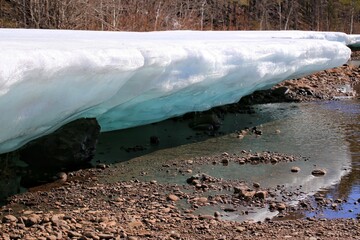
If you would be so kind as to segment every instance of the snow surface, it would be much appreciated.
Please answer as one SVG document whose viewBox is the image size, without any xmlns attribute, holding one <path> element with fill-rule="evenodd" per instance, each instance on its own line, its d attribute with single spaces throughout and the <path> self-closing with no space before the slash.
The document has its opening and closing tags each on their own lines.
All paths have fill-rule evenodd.
<svg viewBox="0 0 360 240">
<path fill-rule="evenodd" d="M 2 125 L 0 133 L 0 153 L 16 149 L 32 139 L 51 132 L 68 122 L 81 117 L 97 117 L 103 131 L 126 128 L 158 121 L 188 112 L 205 110 L 215 106 L 236 102 L 243 96 L 249 94 L 258 89 L 268 88 L 279 82 L 321 70 L 339 66 L 347 62 L 350 57 L 350 50 L 346 46 L 351 40 L 347 34 L 331 32 L 277 31 L 263 32 L 214 32 L 180 31 L 140 33 L 130 32 L 106 32 L 46 30 L 0 29 L 0 113 L 0 121 Z"/>
<path fill-rule="evenodd" d="M 349 47 L 353 47 L 358 48 L 360 47 L 360 35 L 358 34 L 353 34 L 348 36 L 349 40 L 347 44 Z"/>
</svg>

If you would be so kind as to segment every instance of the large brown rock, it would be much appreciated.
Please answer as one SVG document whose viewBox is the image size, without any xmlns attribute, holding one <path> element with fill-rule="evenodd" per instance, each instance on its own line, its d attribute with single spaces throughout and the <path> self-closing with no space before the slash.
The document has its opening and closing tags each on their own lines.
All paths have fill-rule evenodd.
<svg viewBox="0 0 360 240">
<path fill-rule="evenodd" d="M 30 142 L 20 149 L 19 152 L 20 159 L 24 161 L 33 167 L 58 168 L 76 166 L 88 162 L 92 159 L 95 153 L 96 145 L 100 132 L 100 127 L 96 119 L 92 118 L 82 118 L 64 125 L 53 133 L 39 138 Z"/>
</svg>

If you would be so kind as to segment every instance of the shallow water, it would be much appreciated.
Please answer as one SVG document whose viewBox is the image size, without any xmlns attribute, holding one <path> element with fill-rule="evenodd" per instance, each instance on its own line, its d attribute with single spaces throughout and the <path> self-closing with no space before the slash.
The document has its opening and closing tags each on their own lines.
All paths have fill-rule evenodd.
<svg viewBox="0 0 360 240">
<path fill-rule="evenodd" d="M 179 162 L 196 157 L 218 155 L 224 152 L 233 153 L 239 153 L 243 150 L 256 152 L 269 151 L 281 152 L 304 157 L 297 162 L 259 165 L 245 165 L 229 164 L 229 166 L 211 165 L 193 166 L 193 173 L 204 172 L 218 178 L 243 180 L 247 182 L 259 182 L 262 187 L 273 187 L 277 185 L 284 185 L 291 189 L 300 189 L 305 193 L 294 197 L 293 204 L 306 195 L 311 195 L 321 191 L 326 197 L 345 200 L 337 210 L 327 209 L 316 212 L 295 212 L 291 217 L 295 218 L 309 216 L 332 218 L 343 217 L 357 217 L 360 213 L 360 203 L 356 203 L 360 197 L 360 100 L 348 100 L 314 103 L 290 104 L 269 104 L 255 106 L 255 114 L 227 114 L 219 131 L 215 137 L 210 137 L 208 133 L 192 131 L 188 126 L 189 122 L 169 120 L 160 123 L 119 131 L 101 134 L 97 154 L 93 162 L 94 165 L 99 162 L 117 165 L 120 170 L 123 163 L 132 167 L 125 173 L 121 171 L 105 181 L 115 181 L 130 180 L 136 178 L 147 181 L 154 179 L 161 183 L 185 184 L 186 180 L 191 174 L 181 174 L 177 171 L 159 171 L 162 165 L 173 159 Z M 19 170 L 2 165 L 2 177 L 0 181 L 0 197 L 17 193 L 27 190 L 22 187 L 22 175 Z M 267 209 L 255 209 L 246 216 L 239 214 L 240 209 L 234 213 L 224 213 L 224 218 L 234 220 L 242 220 L 246 219 L 261 220 L 267 217 L 273 217 L 277 212 L 270 213 Z M 252 126 L 260 126 L 263 136 L 250 135 L 240 140 L 234 132 Z M 313 177 L 310 172 L 315 168 L 326 168 L 327 174 L 323 177 Z M 205 213 L 222 210 L 212 208 L 199 208 L 197 213 Z M 151 136 L 157 136 L 160 140 L 159 145 L 152 145 L 149 140 Z M 291 166 L 297 166 L 301 168 L 300 172 L 296 174 L 290 172 Z"/>
<path fill-rule="evenodd" d="M 202 135 L 197 135 L 186 126 L 186 122 L 174 122 L 168 121 L 154 125 L 147 126 L 142 129 L 131 129 L 132 133 L 118 135 L 114 133 L 109 133 L 104 142 L 100 145 L 102 149 L 96 159 L 100 161 L 120 161 L 126 147 L 118 147 L 123 144 L 130 146 L 135 143 L 140 144 L 148 148 L 142 152 L 152 152 L 133 159 L 129 162 L 134 170 L 114 177 L 114 181 L 131 179 L 135 176 L 141 180 L 155 180 L 166 183 L 184 184 L 188 176 L 174 172 L 166 173 L 158 170 L 162 165 L 171 159 L 176 159 L 180 162 L 194 157 L 218 155 L 224 152 L 239 154 L 242 150 L 253 151 L 268 151 L 281 152 L 301 156 L 301 160 L 289 163 L 254 165 L 245 165 L 231 164 L 226 167 L 218 165 L 206 165 L 194 167 L 193 172 L 203 172 L 219 178 L 243 180 L 247 182 L 259 182 L 262 187 L 275 187 L 280 184 L 293 189 L 300 188 L 304 194 L 294 198 L 293 204 L 306 195 L 312 195 L 321 190 L 327 197 L 340 198 L 347 201 L 337 211 L 326 209 L 322 212 L 302 212 L 294 214 L 299 217 L 312 216 L 332 218 L 337 217 L 356 217 L 360 212 L 358 205 L 353 204 L 359 199 L 360 179 L 359 141 L 360 115 L 360 105 L 358 100 L 336 101 L 316 103 L 290 104 L 274 104 L 260 105 L 256 107 L 256 113 L 251 115 L 237 114 L 226 114 L 221 130 L 225 134 L 205 140 Z M 245 217 L 236 213 L 226 213 L 226 219 L 241 220 L 250 218 L 254 220 L 260 220 L 275 215 L 264 209 L 256 209 Z M 232 133 L 245 127 L 260 125 L 264 135 L 258 137 L 252 135 L 240 140 Z M 327 173 L 324 177 L 313 177 L 310 172 L 315 168 L 321 168 L 326 169 Z M 159 146 L 152 146 L 148 143 L 150 135 L 158 135 L 161 140 Z M 291 166 L 297 166 L 301 168 L 300 172 L 296 174 L 290 172 Z M 220 209 L 199 208 L 198 213 L 221 210 Z M 146 172 L 145 176 L 140 176 L 139 172 Z M 174 141 L 168 141 L 163 139 L 177 139 Z M 172 144 L 179 145 L 171 148 Z M 162 145 L 167 146 L 161 150 Z M 192 144 L 198 138 L 198 142 Z M 129 153 L 135 155 L 141 153 Z"/>
</svg>

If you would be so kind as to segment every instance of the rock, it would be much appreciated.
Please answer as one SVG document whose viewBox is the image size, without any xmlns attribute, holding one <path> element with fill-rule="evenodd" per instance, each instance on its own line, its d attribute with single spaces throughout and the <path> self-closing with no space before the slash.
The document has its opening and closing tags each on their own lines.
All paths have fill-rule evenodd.
<svg viewBox="0 0 360 240">
<path fill-rule="evenodd" d="M 39 215 L 35 214 L 32 214 L 26 217 L 24 217 L 22 218 L 27 220 L 24 220 L 25 225 L 29 227 L 30 226 L 40 223 L 41 219 Z"/>
<path fill-rule="evenodd" d="M 198 183 L 194 183 L 194 180 L 198 180 L 200 178 L 196 175 L 195 175 L 193 176 L 192 176 L 186 180 L 188 184 L 196 185 Z"/>
<path fill-rule="evenodd" d="M 234 187 L 234 192 L 236 195 L 237 193 L 239 197 L 242 198 L 250 199 L 253 198 L 256 192 L 255 191 L 248 188 L 247 186 L 243 185 L 244 186 Z"/>
<path fill-rule="evenodd" d="M 278 163 L 278 160 L 275 158 L 271 158 L 270 162 L 272 163 L 270 164 L 274 164 Z"/>
<path fill-rule="evenodd" d="M 68 234 L 69 237 L 79 238 L 82 237 L 82 234 L 79 233 L 74 231 L 69 231 Z"/>
<path fill-rule="evenodd" d="M 126 239 L 131 240 L 138 240 L 138 238 L 134 236 L 130 236 Z"/>
<path fill-rule="evenodd" d="M 174 201 L 174 202 L 179 200 L 179 197 L 173 194 L 171 194 L 166 198 L 169 200 Z"/>
<path fill-rule="evenodd" d="M 153 145 L 159 145 L 160 141 L 159 137 L 155 136 L 151 136 L 150 139 L 150 144 Z"/>
<path fill-rule="evenodd" d="M 100 163 L 96 165 L 97 170 L 98 169 L 102 169 L 102 170 L 106 169 L 107 165 L 106 167 L 106 164 Z"/>
<path fill-rule="evenodd" d="M 101 238 L 97 235 L 95 234 L 97 233 L 91 232 L 84 232 L 83 236 L 87 238 L 95 239 L 96 240 L 100 239 Z"/>
<path fill-rule="evenodd" d="M 319 202 L 324 200 L 324 196 L 320 194 L 316 194 L 314 197 L 315 201 L 319 201 Z"/>
<path fill-rule="evenodd" d="M 221 155 L 224 157 L 229 157 L 229 153 L 225 152 L 224 151 Z"/>
<path fill-rule="evenodd" d="M 211 130 L 209 131 L 215 130 L 220 128 L 221 122 L 219 118 L 215 113 L 211 111 L 207 111 L 207 112 L 196 113 L 194 116 L 193 120 L 190 122 L 189 127 L 195 130 Z"/>
<path fill-rule="evenodd" d="M 214 211 L 214 217 L 216 217 L 216 218 L 221 216 L 220 212 L 216 211 L 215 213 Z"/>
<path fill-rule="evenodd" d="M 197 202 L 203 203 L 207 203 L 208 202 L 208 198 L 204 197 L 201 197 L 197 199 Z"/>
<path fill-rule="evenodd" d="M 254 182 L 253 185 L 253 187 L 258 188 L 260 188 L 260 184 L 256 182 Z"/>
<path fill-rule="evenodd" d="M 256 130 L 255 129 L 254 134 L 258 135 L 262 135 L 262 131 L 260 130 Z"/>
<path fill-rule="evenodd" d="M 186 160 L 185 163 L 191 165 L 193 164 L 193 160 Z"/>
<path fill-rule="evenodd" d="M 276 208 L 278 211 L 282 211 L 286 209 L 286 205 L 283 203 L 278 203 L 277 205 L 276 203 Z"/>
<path fill-rule="evenodd" d="M 259 198 L 260 199 L 264 199 L 268 196 L 268 192 L 266 191 L 258 191 L 255 193 L 255 197 Z"/>
<path fill-rule="evenodd" d="M 67 180 L 67 174 L 64 172 L 59 172 L 58 174 L 57 172 L 56 179 L 61 182 L 66 182 Z"/>
<path fill-rule="evenodd" d="M 161 210 L 163 211 L 161 212 L 165 213 L 169 213 L 171 210 L 171 208 L 165 208 Z"/>
<path fill-rule="evenodd" d="M 2 220 L 3 223 L 6 223 L 17 222 L 18 220 L 15 216 L 11 215 L 5 215 Z"/>
<path fill-rule="evenodd" d="M 239 232 L 243 232 L 247 229 L 244 227 L 238 226 L 237 228 L 236 226 L 236 231 Z"/>
<path fill-rule="evenodd" d="M 57 225 L 58 225 L 61 219 L 64 215 L 62 214 L 56 214 L 52 216 L 50 220 L 52 224 Z"/>
<path fill-rule="evenodd" d="M 240 193 L 239 196 L 242 197 L 249 199 L 253 198 L 256 192 L 252 190 L 250 190 L 245 192 L 241 195 Z"/>
<path fill-rule="evenodd" d="M 102 233 L 98 234 L 98 237 L 101 239 L 114 239 L 114 235 L 112 234 L 107 234 Z"/>
<path fill-rule="evenodd" d="M 291 168 L 291 172 L 296 173 L 300 171 L 300 168 L 296 166 L 295 166 Z"/>
<path fill-rule="evenodd" d="M 84 164 L 90 161 L 94 155 L 97 142 L 100 132 L 100 127 L 96 119 L 92 118 L 81 118 L 65 125 L 49 135 L 38 138 L 28 143 L 19 150 L 19 158 L 32 166 L 40 167 L 41 169 L 48 168 L 55 168 L 70 167 Z"/>
<path fill-rule="evenodd" d="M 175 239 L 180 239 L 181 237 L 181 236 L 178 232 L 174 231 L 172 231 L 170 235 L 170 237 L 174 238 Z"/>
<path fill-rule="evenodd" d="M 226 212 L 235 212 L 236 210 L 237 209 L 230 207 L 228 207 L 223 210 Z"/>
<path fill-rule="evenodd" d="M 226 166 L 229 164 L 229 160 L 225 158 L 221 160 L 221 163 Z"/>
<path fill-rule="evenodd" d="M 285 87 L 277 87 L 279 88 L 274 88 L 276 89 L 272 90 L 272 93 L 276 96 L 283 96 L 289 93 L 290 89 L 289 91 L 289 88 Z"/>
<path fill-rule="evenodd" d="M 312 175 L 317 176 L 324 176 L 326 174 L 326 170 L 322 169 L 316 169 L 312 171 Z"/>
<path fill-rule="evenodd" d="M 242 185 L 234 187 L 234 192 L 235 194 L 240 193 L 242 193 L 249 190 L 249 187 L 245 185 Z"/>
</svg>

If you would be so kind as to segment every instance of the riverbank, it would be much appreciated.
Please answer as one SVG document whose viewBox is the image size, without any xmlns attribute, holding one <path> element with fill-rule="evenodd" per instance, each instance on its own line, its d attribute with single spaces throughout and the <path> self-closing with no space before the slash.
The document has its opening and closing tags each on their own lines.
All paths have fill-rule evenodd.
<svg viewBox="0 0 360 240">
<path fill-rule="evenodd" d="M 305 217 L 295 220 L 282 220 L 289 217 L 288 213 L 300 209 L 307 209 L 317 211 L 306 199 L 297 205 L 288 204 L 292 199 L 302 194 L 302 189 L 286 189 L 280 185 L 271 187 L 264 186 L 256 182 L 247 182 L 223 179 L 199 172 L 203 165 L 212 165 L 222 167 L 240 165 L 250 165 L 259 168 L 265 164 L 279 166 L 283 163 L 306 161 L 303 157 L 271 152 L 250 152 L 245 150 L 241 154 L 225 153 L 211 157 L 190 158 L 186 161 L 167 161 L 160 164 L 149 162 L 148 166 L 136 168 L 137 164 L 145 164 L 138 159 L 112 166 L 100 163 L 96 169 L 81 170 L 63 175 L 57 182 L 32 189 L 26 193 L 12 197 L 9 204 L 1 208 L 0 219 L 0 238 L 7 239 L 284 239 L 288 238 L 303 239 L 360 239 L 358 219 L 339 219 L 331 220 Z M 354 93 L 344 86 L 356 86 L 359 82 L 359 69 L 352 66 L 345 66 L 340 68 L 325 71 L 294 81 L 287 81 L 262 94 L 264 103 L 268 96 L 277 97 L 278 101 L 291 101 L 295 102 L 316 101 L 354 97 Z M 264 222 L 251 221 L 241 222 L 232 221 L 228 216 L 235 212 L 245 216 L 253 213 L 254 209 L 269 209 L 277 218 L 266 217 Z M 176 175 L 180 177 L 179 183 L 164 183 L 152 178 L 145 169 L 153 167 L 156 171 L 168 176 Z M 237 139 L 248 138 L 255 139 L 265 133 L 256 128 L 236 132 L 232 137 Z M 321 196 L 315 196 L 320 207 L 336 207 L 340 199 L 327 199 Z M 219 206 L 219 211 L 198 212 L 207 206 L 213 207 Z M 245 98 L 242 103 L 254 104 L 260 97 Z M 222 107 L 222 109 L 235 111 L 239 105 Z M 293 174 L 304 169 L 289 168 L 288 173 Z M 353 201 L 354 208 L 360 205 L 359 201 Z M 194 126 L 205 127 L 202 122 Z M 210 124 L 215 127 L 214 121 Z"/>
<path fill-rule="evenodd" d="M 97 181 L 97 176 L 111 174 L 112 169 L 96 170 L 85 170 L 70 174 L 69 182 L 60 187 L 45 191 L 37 191 L 14 197 L 11 205 L 2 209 L 2 222 L 0 229 L 2 239 L 144 239 L 289 239 L 360 239 L 360 226 L 357 219 L 340 219 L 332 220 L 307 218 L 300 220 L 253 222 L 238 222 L 222 220 L 220 214 L 215 212 L 214 215 L 201 215 L 193 214 L 193 210 L 181 208 L 183 199 L 189 199 L 199 205 L 212 204 L 210 199 L 205 197 L 196 198 L 185 192 L 181 186 L 160 184 L 154 181 L 144 182 L 135 180 L 131 181 L 111 183 L 101 183 Z M 208 180 L 213 182 L 213 178 Z"/>
</svg>

